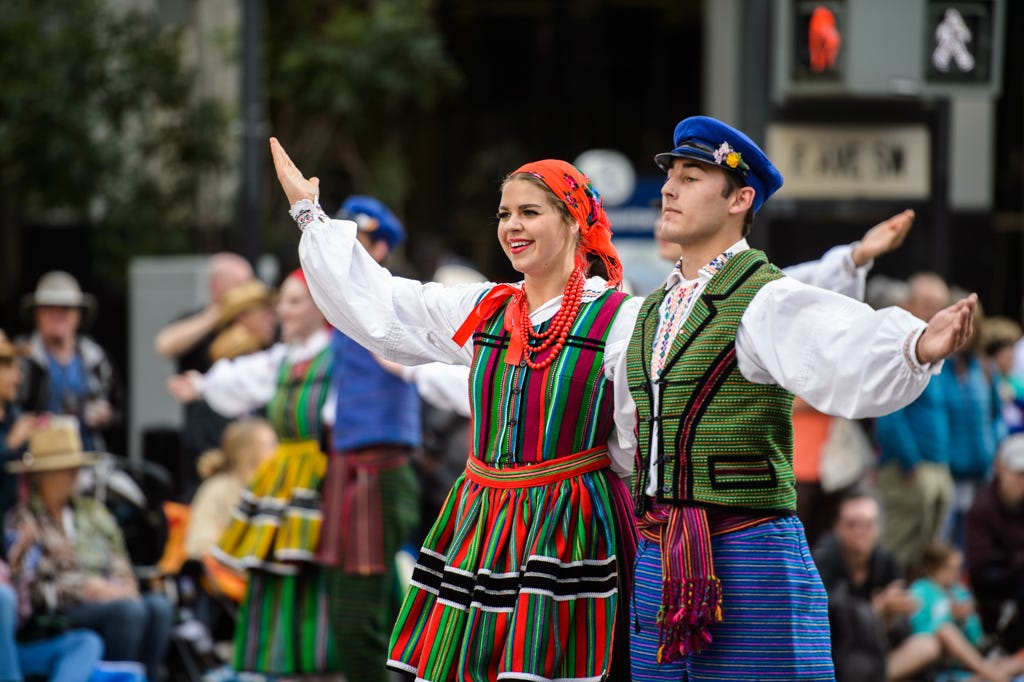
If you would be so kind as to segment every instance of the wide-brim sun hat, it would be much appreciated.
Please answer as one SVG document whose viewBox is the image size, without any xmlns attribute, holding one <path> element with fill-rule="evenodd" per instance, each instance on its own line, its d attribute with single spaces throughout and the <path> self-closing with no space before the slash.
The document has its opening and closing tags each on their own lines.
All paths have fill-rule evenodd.
<svg viewBox="0 0 1024 682">
<path fill-rule="evenodd" d="M 39 280 L 33 293 L 25 295 L 22 299 L 22 309 L 24 313 L 29 313 L 36 308 L 43 306 L 78 308 L 83 311 L 83 317 L 90 321 L 95 314 L 97 306 L 95 297 L 88 293 L 83 292 L 76 278 L 65 271 L 50 271 L 43 275 Z"/>
<path fill-rule="evenodd" d="M 70 469 L 75 469 L 94 464 L 103 453 L 84 451 L 79 430 L 78 420 L 73 417 L 61 415 L 47 418 L 45 425 L 38 429 L 31 435 L 28 448 L 20 460 L 7 463 L 7 470 L 12 473 L 29 473 Z"/>
<path fill-rule="evenodd" d="M 273 293 L 269 287 L 257 278 L 233 287 L 226 293 L 222 302 L 217 327 L 221 328 L 229 324 L 245 312 L 263 306 L 271 306 L 273 302 Z"/>
</svg>

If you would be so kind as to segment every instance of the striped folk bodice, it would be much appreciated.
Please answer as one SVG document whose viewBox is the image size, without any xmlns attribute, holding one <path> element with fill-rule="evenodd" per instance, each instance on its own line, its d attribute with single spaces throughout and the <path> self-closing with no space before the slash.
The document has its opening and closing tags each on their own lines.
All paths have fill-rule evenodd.
<svg viewBox="0 0 1024 682">
<path fill-rule="evenodd" d="M 496 467 L 551 460 L 606 443 L 613 426 L 613 399 L 611 387 L 604 374 L 604 348 L 609 331 L 622 303 L 628 298 L 625 294 L 609 290 L 588 301 L 585 297 L 561 352 L 551 365 L 541 370 L 532 370 L 523 362 L 505 363 L 510 335 L 503 325 L 505 305 L 474 333 L 474 357 L 470 378 L 470 394 L 473 426 L 472 435 L 473 455 Z M 535 361 L 543 361 L 549 349 L 536 355 Z M 542 330 L 551 322 L 545 322 L 537 329 Z"/>
<path fill-rule="evenodd" d="M 331 347 L 326 347 L 313 357 L 301 362 L 292 362 L 286 359 L 282 362 L 277 375 L 277 383 L 274 394 L 267 406 L 267 418 L 280 440 L 287 441 L 319 439 L 322 425 L 321 412 L 329 391 L 332 362 Z"/>
</svg>

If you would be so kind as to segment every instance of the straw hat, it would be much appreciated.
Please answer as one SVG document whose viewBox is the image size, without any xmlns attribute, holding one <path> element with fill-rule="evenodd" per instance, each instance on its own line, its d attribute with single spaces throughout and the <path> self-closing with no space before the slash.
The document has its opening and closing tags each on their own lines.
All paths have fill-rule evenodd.
<svg viewBox="0 0 1024 682">
<path fill-rule="evenodd" d="M 271 305 L 272 299 L 272 291 L 259 279 L 254 279 L 231 288 L 225 295 L 221 305 L 220 315 L 217 324 L 218 328 L 226 326 L 243 313 L 258 307 Z"/>
<path fill-rule="evenodd" d="M 23 456 L 21 460 L 8 463 L 7 470 L 12 473 L 51 471 L 83 467 L 94 463 L 100 453 L 84 452 L 76 418 L 68 416 L 55 416 L 48 419 L 45 426 L 35 431 L 30 438 L 28 450 Z"/>
<path fill-rule="evenodd" d="M 10 341 L 4 332 L 0 329 L 0 360 L 9 360 L 27 354 L 27 349 L 22 346 L 16 345 Z"/>
<path fill-rule="evenodd" d="M 77 280 L 69 273 L 62 271 L 52 271 L 45 274 L 39 279 L 35 292 L 23 297 L 22 302 L 23 311 L 27 312 L 39 306 L 74 307 L 82 309 L 86 317 L 91 319 L 96 310 L 96 302 L 95 297 L 87 293 L 83 293 Z"/>
</svg>

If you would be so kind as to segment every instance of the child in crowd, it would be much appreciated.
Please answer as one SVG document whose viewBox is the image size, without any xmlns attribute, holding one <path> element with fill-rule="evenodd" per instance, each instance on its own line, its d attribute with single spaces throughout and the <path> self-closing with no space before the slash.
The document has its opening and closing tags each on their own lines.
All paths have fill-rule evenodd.
<svg viewBox="0 0 1024 682">
<path fill-rule="evenodd" d="M 985 658 L 980 651 L 983 634 L 970 592 L 959 581 L 963 565 L 963 553 L 946 542 L 935 542 L 926 549 L 920 564 L 921 576 L 910 586 L 910 592 L 920 603 L 919 609 L 911 617 L 910 624 L 914 634 L 924 633 L 933 634 L 938 638 L 951 668 L 944 679 L 953 680 L 985 680 L 993 682 L 1008 682 L 1024 672 L 1024 660 L 1014 657 L 1001 656 Z"/>
<path fill-rule="evenodd" d="M 221 448 L 207 452 L 198 460 L 197 467 L 202 482 L 191 503 L 190 521 L 185 540 L 186 555 L 191 559 L 201 560 L 216 544 L 230 520 L 232 511 L 241 499 L 245 486 L 260 466 L 277 449 L 277 437 L 269 423 L 262 419 L 254 418 L 243 418 L 230 423 L 223 436 Z"/>
</svg>

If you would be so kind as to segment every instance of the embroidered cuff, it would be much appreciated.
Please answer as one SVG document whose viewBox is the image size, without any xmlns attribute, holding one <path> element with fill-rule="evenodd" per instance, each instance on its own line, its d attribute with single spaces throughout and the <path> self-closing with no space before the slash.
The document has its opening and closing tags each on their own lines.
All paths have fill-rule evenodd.
<svg viewBox="0 0 1024 682">
<path fill-rule="evenodd" d="M 905 338 L 902 349 L 903 357 L 912 373 L 919 375 L 930 371 L 933 367 L 933 363 L 922 364 L 916 356 L 916 346 L 919 339 L 927 327 L 920 327 L 909 332 Z"/>
<path fill-rule="evenodd" d="M 320 206 L 318 197 L 313 200 L 305 199 L 301 199 L 293 204 L 288 211 L 296 222 L 300 230 L 304 230 L 311 222 L 328 222 L 329 218 Z"/>
</svg>

